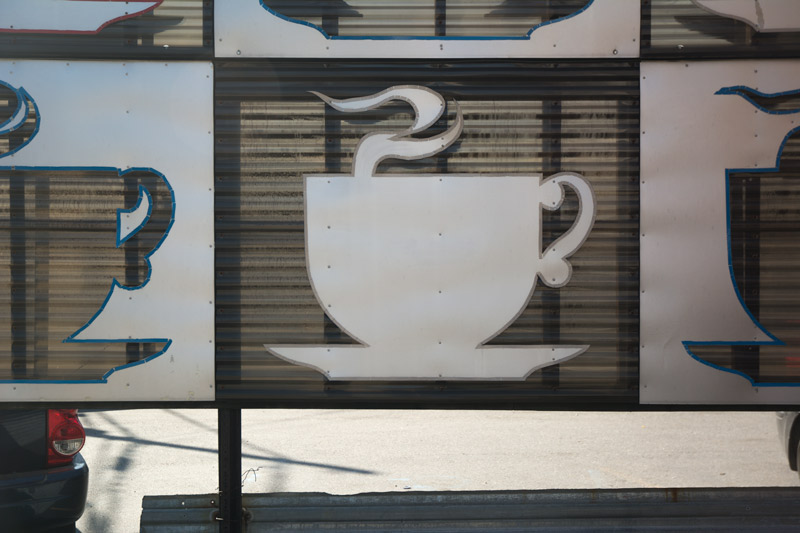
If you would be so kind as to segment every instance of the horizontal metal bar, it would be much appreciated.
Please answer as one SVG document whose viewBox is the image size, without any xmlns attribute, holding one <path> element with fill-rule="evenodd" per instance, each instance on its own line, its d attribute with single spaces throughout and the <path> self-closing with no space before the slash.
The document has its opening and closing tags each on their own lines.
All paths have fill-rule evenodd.
<svg viewBox="0 0 800 533">
<path fill-rule="evenodd" d="M 500 532 L 528 530 L 532 528 L 576 529 L 653 530 L 729 530 L 788 531 L 800 527 L 800 509 L 796 504 L 800 495 L 800 488 L 707 488 L 520 491 L 484 492 L 426 492 L 374 493 L 343 496 L 313 493 L 245 494 L 243 503 L 249 517 L 248 531 L 332 530 L 387 531 L 433 531 L 474 530 Z M 214 496 L 144 496 L 141 532 L 184 531 L 176 527 L 206 527 L 216 500 Z"/>
</svg>

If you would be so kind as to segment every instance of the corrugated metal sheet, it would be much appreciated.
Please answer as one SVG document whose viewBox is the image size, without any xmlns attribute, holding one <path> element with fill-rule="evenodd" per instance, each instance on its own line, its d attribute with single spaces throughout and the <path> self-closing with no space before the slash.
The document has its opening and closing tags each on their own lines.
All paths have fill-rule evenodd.
<svg viewBox="0 0 800 533">
<path fill-rule="evenodd" d="M 165 0 L 151 12 L 109 24 L 95 34 L 68 34 L 33 32 L 0 32 L 0 58 L 102 59 L 144 59 L 213 57 L 213 6 L 211 0 Z"/>
<path fill-rule="evenodd" d="M 532 28 L 546 22 L 572 15 L 589 5 L 590 0 L 549 0 L 534 2 L 511 0 L 411 0 L 389 2 L 378 0 L 336 0 L 325 2 L 302 0 L 264 0 L 263 5 L 283 17 L 316 26 L 331 36 L 456 36 L 490 36 L 521 37 L 527 35 Z"/>
<path fill-rule="evenodd" d="M 480 531 L 484 532 L 561 531 L 796 531 L 800 526 L 800 510 L 796 504 L 800 495 L 800 489 L 793 488 L 649 489 L 492 492 L 437 492 L 381 493 L 340 496 L 309 493 L 287 494 L 245 494 L 243 500 L 248 532 L 269 531 Z M 217 531 L 216 512 L 218 497 L 214 495 L 192 496 L 144 496 L 140 531 L 150 533 Z"/>
<path fill-rule="evenodd" d="M 395 62 L 234 61 L 218 63 L 216 73 L 217 400 L 255 401 L 294 405 L 312 403 L 378 405 L 469 405 L 473 407 L 530 406 L 585 403 L 635 404 L 638 384 L 638 71 L 636 63 L 544 63 L 516 61 L 426 63 Z M 599 210 L 593 232 L 573 259 L 574 276 L 568 285 L 558 290 L 538 287 L 526 310 L 493 344 L 592 344 L 588 352 L 566 363 L 533 374 L 527 381 L 514 383 L 429 382 L 425 383 L 327 382 L 316 372 L 269 356 L 263 345 L 354 343 L 325 314 L 314 296 L 306 269 L 304 243 L 303 174 L 349 172 L 354 146 L 363 135 L 377 129 L 404 128 L 410 124 L 410 107 L 400 105 L 383 107 L 354 117 L 331 110 L 308 91 L 319 91 L 337 99 L 372 94 L 393 85 L 421 84 L 442 94 L 448 102 L 458 101 L 464 116 L 464 132 L 457 143 L 438 156 L 416 161 L 386 160 L 378 172 L 552 174 L 560 171 L 579 172 L 594 185 Z M 567 231 L 574 221 L 578 202 L 571 192 L 564 208 L 545 217 L 545 242 Z M 443 130 L 454 117 L 453 105 L 437 126 Z"/>
<path fill-rule="evenodd" d="M 642 0 L 642 44 L 641 55 L 643 59 L 664 58 L 717 58 L 800 57 L 800 32 L 760 33 L 744 22 L 705 11 L 689 0 Z"/>
</svg>

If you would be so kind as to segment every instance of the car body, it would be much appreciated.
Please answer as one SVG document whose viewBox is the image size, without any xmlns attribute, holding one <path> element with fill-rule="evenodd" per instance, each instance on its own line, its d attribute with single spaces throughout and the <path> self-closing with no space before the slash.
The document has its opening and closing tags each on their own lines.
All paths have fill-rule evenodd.
<svg viewBox="0 0 800 533">
<path fill-rule="evenodd" d="M 0 499 L 0 522 L 4 531 L 26 532 L 41 531 L 74 531 L 76 520 L 82 515 L 86 502 L 88 486 L 88 467 L 79 452 L 85 439 L 85 433 L 75 410 L 55 409 L 33 410 L 0 410 Z"/>
<path fill-rule="evenodd" d="M 789 465 L 792 470 L 798 471 L 798 460 L 800 457 L 798 450 L 800 443 L 800 412 L 796 411 L 782 411 L 777 413 L 778 432 L 789 462 Z"/>
</svg>

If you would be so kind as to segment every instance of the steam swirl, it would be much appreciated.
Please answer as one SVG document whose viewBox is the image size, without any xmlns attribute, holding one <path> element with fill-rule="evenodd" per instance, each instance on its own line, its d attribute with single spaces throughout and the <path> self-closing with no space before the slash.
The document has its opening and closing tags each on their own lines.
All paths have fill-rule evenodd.
<svg viewBox="0 0 800 533">
<path fill-rule="evenodd" d="M 21 135 L 22 142 L 12 149 L 4 153 L 0 152 L 0 158 L 15 153 L 28 144 L 38 131 L 39 127 L 39 116 L 38 107 L 35 102 L 24 88 L 16 88 L 0 80 L 0 86 L 9 90 L 13 93 L 17 103 L 16 107 L 11 117 L 0 123 L 0 140 L 13 134 Z"/>
<path fill-rule="evenodd" d="M 457 140 L 463 129 L 463 115 L 456 101 L 456 121 L 450 128 L 441 134 L 430 138 L 415 139 L 408 136 L 424 131 L 435 123 L 442 115 L 445 109 L 445 102 L 442 96 L 426 87 L 416 86 L 395 86 L 373 95 L 340 100 L 331 99 L 322 93 L 311 91 L 317 96 L 333 108 L 345 112 L 361 112 L 374 109 L 391 101 L 398 100 L 407 102 L 413 107 L 415 114 L 414 123 L 408 128 L 399 132 L 374 132 L 363 137 L 356 148 L 353 159 L 353 176 L 357 178 L 374 176 L 378 164 L 385 159 L 393 158 L 407 160 L 422 159 L 443 151 Z"/>
</svg>

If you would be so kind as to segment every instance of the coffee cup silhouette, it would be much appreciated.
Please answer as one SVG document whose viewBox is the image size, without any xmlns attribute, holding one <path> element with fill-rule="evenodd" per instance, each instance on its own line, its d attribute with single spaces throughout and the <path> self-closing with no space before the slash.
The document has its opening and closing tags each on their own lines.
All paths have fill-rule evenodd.
<svg viewBox="0 0 800 533">
<path fill-rule="evenodd" d="M 528 0 L 506 0 L 498 4 L 487 3 L 483 5 L 435 7 L 433 2 L 399 6 L 339 0 L 261 0 L 261 5 L 269 12 L 276 16 L 294 23 L 314 28 L 330 39 L 340 38 L 340 24 L 345 32 L 344 38 L 368 38 L 372 36 L 389 34 L 393 37 L 419 37 L 420 33 L 431 32 L 434 26 L 443 32 L 436 37 L 476 37 L 488 35 L 516 38 L 527 36 L 539 26 L 571 17 L 585 10 L 594 0 L 551 0 L 547 2 L 532 2 Z M 400 25 L 385 24 L 393 18 L 393 12 L 406 14 L 407 19 Z M 354 19 L 359 20 L 355 24 L 347 22 Z"/>
<path fill-rule="evenodd" d="M 3 229 L 7 256 L 4 266 L 11 272 L 10 290 L 3 295 L 2 303 L 8 310 L 12 335 L 1 343 L 11 355 L 12 365 L 0 374 L 0 379 L 23 379 L 100 382 L 125 365 L 153 358 L 166 350 L 170 339 L 151 337 L 145 340 L 137 336 L 121 338 L 79 335 L 93 320 L 102 314 L 112 290 L 117 287 L 133 292 L 147 284 L 151 274 L 150 257 L 166 236 L 173 217 L 173 195 L 165 177 L 149 168 L 118 169 L 89 167 L 25 167 L 3 166 L 0 158 L 0 185 L 8 193 L 3 202 L 10 215 Z"/>
<path fill-rule="evenodd" d="M 404 132 L 373 133 L 364 137 L 355 151 L 352 175 L 310 176 L 305 177 L 306 253 L 309 275 L 317 298 L 329 317 L 361 345 L 295 346 L 265 346 L 271 353 L 285 360 L 316 369 L 332 380 L 522 380 L 535 370 L 573 358 L 589 347 L 572 345 L 496 346 L 486 344 L 517 318 L 530 302 L 538 279 L 552 288 L 567 285 L 572 271 L 568 258 L 581 246 L 591 230 L 596 213 L 591 185 L 578 174 L 562 173 L 543 179 L 541 175 L 376 175 L 377 164 L 386 158 L 420 159 L 445 149 L 459 137 L 464 123 L 459 109 L 454 125 L 443 134 L 426 140 L 407 137 L 431 126 L 444 112 L 444 99 L 425 87 L 398 86 L 369 97 L 335 101 L 320 95 L 330 105 L 344 111 L 366 110 L 395 99 L 411 103 L 416 113 L 414 125 Z M 579 214 L 569 230 L 542 252 L 542 209 L 559 209 L 566 184 L 576 191 L 580 204 Z"/>
<path fill-rule="evenodd" d="M 95 34 L 111 24 L 147 13 L 160 6 L 164 0 L 3 0 L 0 4 L 0 32 L 25 33 L 78 34 Z"/>
<path fill-rule="evenodd" d="M 166 237 L 174 217 L 174 195 L 166 177 L 152 168 L 119 168 L 91 166 L 29 166 L 12 164 L 12 156 L 36 140 L 40 119 L 38 104 L 25 89 L 0 81 L 0 96 L 6 96 L 9 104 L 0 109 L 0 185 L 6 193 L 1 202 L 8 214 L 2 233 L 5 240 L 6 266 L 12 275 L 8 290 L 0 299 L 8 311 L 11 334 L 3 344 L 12 362 L 0 376 L 0 380 L 18 379 L 101 383 L 112 373 L 127 365 L 149 360 L 164 352 L 171 341 L 165 338 L 126 336 L 121 338 L 80 335 L 103 312 L 114 289 L 119 288 L 133 292 L 147 284 L 151 273 L 150 257 Z"/>
<path fill-rule="evenodd" d="M 744 22 L 759 32 L 787 32 L 800 31 L 800 13 L 795 2 L 784 0 L 691 0 L 695 5 L 708 12 L 724 17 L 730 18 Z"/>
<path fill-rule="evenodd" d="M 792 253 L 777 253 L 786 247 L 775 245 L 778 234 L 780 243 L 791 243 L 793 209 L 785 209 L 791 202 L 791 181 L 780 171 L 787 172 L 792 163 L 783 164 L 782 158 L 789 139 L 800 131 L 800 88 L 768 93 L 743 85 L 720 88 L 714 95 L 741 99 L 731 111 L 732 124 L 752 121 L 756 133 L 724 136 L 725 146 L 737 146 L 737 150 L 719 150 L 719 156 L 710 159 L 725 176 L 728 244 L 726 258 L 731 281 L 730 288 L 758 334 L 746 340 L 735 338 L 684 340 L 684 346 L 693 359 L 715 369 L 740 376 L 755 386 L 797 385 L 798 373 L 791 368 L 796 350 L 796 320 L 791 312 L 785 309 L 782 301 L 792 301 L 791 285 L 781 287 L 782 300 L 767 296 L 780 284 L 786 271 L 778 266 L 775 259 L 777 254 L 782 264 L 791 264 Z M 752 154 L 753 160 L 742 166 L 742 153 Z M 764 165 L 774 157 L 774 166 Z M 753 196 L 760 199 L 754 204 L 750 203 Z M 748 195 L 742 192 L 743 187 L 749 187 Z M 752 120 L 754 109 L 758 118 Z M 776 188 L 776 183 L 787 184 Z"/>
</svg>

